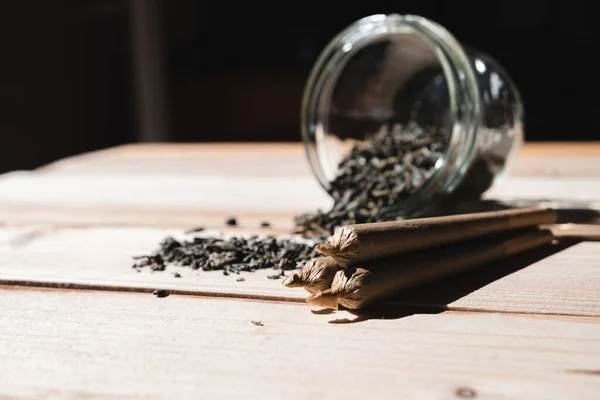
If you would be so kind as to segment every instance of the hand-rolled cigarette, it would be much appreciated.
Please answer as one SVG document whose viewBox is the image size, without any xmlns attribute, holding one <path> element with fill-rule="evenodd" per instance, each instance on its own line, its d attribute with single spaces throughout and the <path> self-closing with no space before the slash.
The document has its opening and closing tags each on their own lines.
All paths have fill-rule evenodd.
<svg viewBox="0 0 600 400">
<path fill-rule="evenodd" d="M 292 288 L 295 287 L 302 287 L 311 294 L 315 294 L 330 288 L 335 275 L 342 267 L 336 260 L 331 257 L 317 257 L 319 258 L 314 258 L 305 263 L 302 269 L 287 277 L 282 283 L 284 286 Z"/>
<path fill-rule="evenodd" d="M 497 211 L 387 222 L 347 225 L 338 229 L 329 241 L 317 246 L 317 250 L 323 254 L 334 258 L 344 266 L 363 261 L 387 257 L 406 252 L 428 248 L 446 244 L 454 243 L 485 235 L 545 224 L 551 224 L 555 222 L 557 217 L 555 211 L 547 208 L 525 208 L 519 209 Z"/>
<path fill-rule="evenodd" d="M 505 258 L 551 242 L 554 238 L 549 230 L 531 230 L 512 234 L 508 240 L 505 235 L 501 238 L 486 238 L 473 241 L 469 243 L 446 248 L 362 263 L 337 272 L 330 288 L 306 299 L 308 303 L 327 308 L 337 309 L 340 305 L 348 309 L 359 309 L 377 300 L 383 299 L 403 290 L 447 276 L 469 270 L 487 263 Z"/>
</svg>

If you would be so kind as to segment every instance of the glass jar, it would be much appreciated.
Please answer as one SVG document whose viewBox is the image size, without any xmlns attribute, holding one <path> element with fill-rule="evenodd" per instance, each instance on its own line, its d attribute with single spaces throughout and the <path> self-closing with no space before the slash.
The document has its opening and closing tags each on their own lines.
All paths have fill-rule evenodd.
<svg viewBox="0 0 600 400">
<path fill-rule="evenodd" d="M 372 139 L 375 133 L 406 135 L 406 144 L 420 140 L 432 127 L 445 133 L 442 148 L 434 148 L 437 157 L 418 185 L 387 204 L 387 212 L 402 216 L 419 216 L 453 199 L 463 200 L 478 198 L 499 178 L 518 151 L 523 139 L 523 108 L 517 88 L 499 64 L 483 53 L 464 47 L 443 27 L 423 17 L 396 14 L 370 16 L 359 20 L 337 35 L 323 51 L 313 69 L 306 86 L 302 103 L 301 126 L 307 155 L 314 174 L 324 188 L 331 193 L 333 184 L 340 175 L 340 163 L 347 162 L 353 150 Z M 398 172 L 405 167 L 406 152 L 402 149 L 395 160 Z M 389 174 L 382 169 L 381 176 L 362 176 L 364 180 L 380 180 Z M 346 169 L 360 170 L 363 159 Z M 427 153 L 429 148 L 420 151 Z"/>
</svg>

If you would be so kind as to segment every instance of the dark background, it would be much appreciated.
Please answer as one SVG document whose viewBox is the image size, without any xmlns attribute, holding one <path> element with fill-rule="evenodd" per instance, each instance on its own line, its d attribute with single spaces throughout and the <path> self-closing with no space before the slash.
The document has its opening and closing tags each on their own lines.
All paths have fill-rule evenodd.
<svg viewBox="0 0 600 400">
<path fill-rule="evenodd" d="M 528 140 L 596 140 L 600 138 L 597 95 L 599 87 L 596 58 L 599 34 L 593 2 L 580 0 L 561 1 L 517 0 L 467 2 L 434 0 L 342 2 L 311 1 L 270 3 L 184 0 L 73 0 L 31 1 L 4 1 L 0 7 L 0 42 L 2 53 L 0 68 L 0 172 L 33 167 L 71 154 L 137 141 L 299 141 L 299 108 L 304 82 L 320 51 L 335 34 L 360 17 L 378 13 L 419 14 L 442 24 L 463 42 L 490 53 L 509 71 L 523 94 L 526 114 L 526 135 Z"/>
</svg>

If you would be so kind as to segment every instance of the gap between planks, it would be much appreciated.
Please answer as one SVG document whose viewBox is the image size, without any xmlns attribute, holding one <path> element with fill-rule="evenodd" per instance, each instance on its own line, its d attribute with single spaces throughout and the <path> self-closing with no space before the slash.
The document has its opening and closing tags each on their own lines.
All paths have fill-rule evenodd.
<svg viewBox="0 0 600 400">
<path fill-rule="evenodd" d="M 68 283 L 32 281 L 6 280 L 0 279 L 0 290 L 17 290 L 21 289 L 32 290 L 68 291 L 89 292 L 108 292 L 123 293 L 152 294 L 155 289 L 139 287 Z M 570 317 L 599 318 L 600 315 L 585 315 L 572 313 L 511 311 L 477 308 L 447 306 L 434 304 L 395 302 L 380 303 L 380 307 L 396 308 L 398 313 L 402 313 L 405 309 L 416 311 L 409 314 L 428 314 L 449 311 L 463 313 L 483 313 L 530 316 L 557 316 Z M 303 298 L 246 293 L 234 293 L 173 289 L 166 290 L 169 295 L 182 296 L 211 299 L 254 301 L 283 304 L 295 304 L 313 308 L 315 307 L 305 302 Z M 340 311 L 348 312 L 360 316 L 364 313 L 359 310 L 350 310 L 340 309 Z M 383 317 L 380 319 L 389 319 Z"/>
</svg>

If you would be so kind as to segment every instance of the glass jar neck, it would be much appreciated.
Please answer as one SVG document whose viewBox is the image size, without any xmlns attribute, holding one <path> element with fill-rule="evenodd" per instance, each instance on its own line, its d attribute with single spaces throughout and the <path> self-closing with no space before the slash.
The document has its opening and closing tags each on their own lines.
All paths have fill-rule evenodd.
<svg viewBox="0 0 600 400">
<path fill-rule="evenodd" d="M 480 123 L 482 107 L 476 72 L 471 61 L 458 41 L 445 29 L 439 25 L 422 17 L 406 15 L 375 15 L 361 19 L 336 36 L 322 53 L 311 73 L 303 97 L 301 117 L 301 127 L 308 158 L 314 173 L 323 187 L 329 191 L 329 182 L 335 178 L 336 169 L 326 142 L 326 137 L 330 131 L 330 115 L 334 90 L 342 72 L 354 56 L 362 49 L 386 38 L 404 34 L 415 35 L 427 44 L 439 63 L 447 86 L 448 98 L 448 116 L 445 128 L 450 133 L 448 144 L 442 156 L 435 165 L 435 170 L 423 185 L 394 208 L 393 212 L 405 215 L 417 214 L 425 206 L 430 206 L 438 201 L 440 196 L 451 191 L 461 182 L 473 160 L 477 150 L 476 136 Z"/>
</svg>

